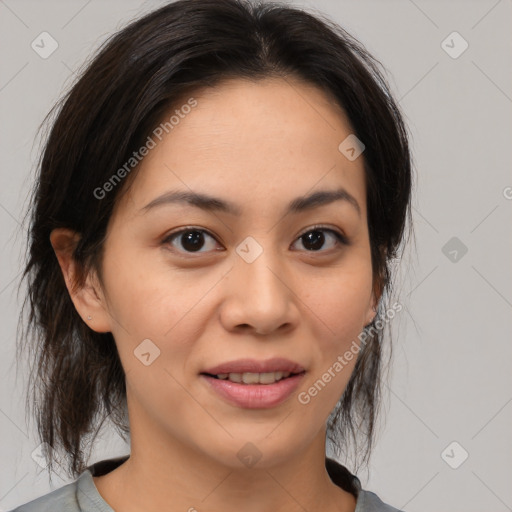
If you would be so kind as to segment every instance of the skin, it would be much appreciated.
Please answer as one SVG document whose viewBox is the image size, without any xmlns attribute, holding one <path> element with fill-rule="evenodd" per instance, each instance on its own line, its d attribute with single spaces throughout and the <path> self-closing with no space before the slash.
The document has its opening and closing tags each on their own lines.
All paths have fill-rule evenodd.
<svg viewBox="0 0 512 512">
<path fill-rule="evenodd" d="M 93 478 L 98 491 L 115 510 L 132 511 L 242 510 L 250 511 L 355 511 L 356 499 L 333 483 L 325 470 L 325 422 L 344 390 L 355 365 L 355 357 L 306 405 L 300 403 L 297 395 L 311 387 L 351 345 L 366 324 L 373 319 L 378 298 L 373 285 L 367 217 L 363 156 L 349 162 L 337 147 L 353 131 L 345 114 L 325 93 L 315 87 L 287 78 L 254 82 L 234 79 L 194 94 L 199 104 L 145 157 L 126 194 L 119 199 L 109 224 L 102 267 L 103 283 L 91 271 L 84 286 L 76 291 L 72 286 L 76 268 L 69 249 L 78 237 L 67 229 L 54 229 L 51 240 L 77 311 L 93 330 L 113 333 L 126 376 L 128 408 L 131 431 L 131 455 L 128 461 L 107 475 Z M 228 403 L 211 390 L 198 373 L 216 364 L 244 357 L 259 359 L 285 357 L 300 363 L 307 371 L 297 391 L 281 405 L 267 409 L 244 409 Z M 186 204 L 169 204 L 145 211 L 141 209 L 158 196 L 172 189 L 207 193 L 239 205 L 241 215 L 207 211 Z M 337 201 L 295 214 L 284 215 L 284 208 L 292 199 L 320 190 L 332 190 L 343 187 L 359 202 L 360 213 L 347 201 Z M 192 252 L 182 236 L 165 242 L 170 233 L 186 226 L 207 230 L 201 252 Z M 328 230 L 315 251 L 302 236 L 318 224 L 346 235 L 351 245 L 343 245 Z M 254 238 L 264 251 L 253 263 L 246 263 L 235 250 L 248 235 Z M 147 367 L 133 353 L 143 339 L 151 339 L 161 354 Z M 261 458 L 252 468 L 243 465 L 236 454 L 249 441 L 261 452 Z"/>
</svg>

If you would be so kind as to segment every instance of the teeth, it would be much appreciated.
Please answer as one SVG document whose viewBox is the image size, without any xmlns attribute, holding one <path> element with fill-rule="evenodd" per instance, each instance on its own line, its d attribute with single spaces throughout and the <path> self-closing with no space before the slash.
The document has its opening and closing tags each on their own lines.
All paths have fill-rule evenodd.
<svg viewBox="0 0 512 512">
<path fill-rule="evenodd" d="M 258 373 L 253 373 L 249 372 L 243 373 L 228 373 L 218 374 L 217 377 L 222 380 L 229 380 L 236 383 L 253 384 L 271 384 L 289 376 L 291 372 L 276 371 L 278 372 Z"/>
<path fill-rule="evenodd" d="M 242 374 L 236 373 L 230 373 L 229 376 L 228 380 L 230 380 L 234 382 L 241 383 L 242 381 Z"/>
<path fill-rule="evenodd" d="M 243 373 L 242 375 L 241 373 L 242 382 L 246 384 L 258 384 L 259 382 L 259 375 L 256 373 Z M 230 376 L 231 378 L 231 373 Z"/>
<path fill-rule="evenodd" d="M 254 374 L 258 378 L 258 382 L 262 384 L 269 384 L 279 380 L 283 378 L 283 372 L 279 371 L 280 372 L 273 372 L 258 374 Z"/>
</svg>

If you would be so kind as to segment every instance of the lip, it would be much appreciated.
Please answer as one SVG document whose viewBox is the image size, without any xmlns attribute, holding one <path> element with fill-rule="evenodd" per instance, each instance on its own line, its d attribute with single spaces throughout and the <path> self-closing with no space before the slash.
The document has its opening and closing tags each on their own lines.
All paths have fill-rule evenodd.
<svg viewBox="0 0 512 512">
<path fill-rule="evenodd" d="M 275 407 L 282 403 L 296 390 L 305 374 L 303 372 L 278 381 L 273 384 L 242 384 L 220 379 L 203 374 L 199 376 L 221 397 L 230 403 L 239 407 L 249 409 L 263 409 Z"/>
<path fill-rule="evenodd" d="M 280 371 L 294 373 L 301 373 L 306 370 L 298 363 L 284 358 L 273 358 L 264 361 L 260 361 L 253 359 L 240 359 L 219 364 L 203 371 L 201 373 L 207 373 L 213 375 L 225 373 L 267 373 Z"/>
</svg>

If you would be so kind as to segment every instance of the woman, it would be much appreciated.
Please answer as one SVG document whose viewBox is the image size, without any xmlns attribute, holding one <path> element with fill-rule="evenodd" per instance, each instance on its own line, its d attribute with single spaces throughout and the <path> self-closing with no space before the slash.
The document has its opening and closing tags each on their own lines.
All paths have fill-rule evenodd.
<svg viewBox="0 0 512 512">
<path fill-rule="evenodd" d="M 326 456 L 326 437 L 345 455 L 363 437 L 365 461 L 369 457 L 379 401 L 382 329 L 402 306 L 386 302 L 391 288 L 390 261 L 396 258 L 410 213 L 411 163 L 405 125 L 376 62 L 353 37 L 331 22 L 284 5 L 228 0 L 183 0 L 166 5 L 129 25 L 108 40 L 60 105 L 43 153 L 33 199 L 26 278 L 30 319 L 24 342 L 31 333 L 38 352 L 32 402 L 50 469 L 60 453 L 76 481 L 16 509 L 64 511 L 250 510 L 397 511 L 366 489 L 345 467 Z M 107 417 L 130 442 L 130 455 L 87 465 L 84 451 Z"/>
</svg>

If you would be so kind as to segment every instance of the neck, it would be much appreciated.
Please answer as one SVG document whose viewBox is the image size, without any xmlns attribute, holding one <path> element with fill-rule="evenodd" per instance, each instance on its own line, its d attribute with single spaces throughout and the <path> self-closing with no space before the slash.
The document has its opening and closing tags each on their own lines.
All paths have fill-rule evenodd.
<svg viewBox="0 0 512 512">
<path fill-rule="evenodd" d="M 332 511 L 354 512 L 356 502 L 354 496 L 334 484 L 331 480 L 325 466 L 325 427 L 319 431 L 309 443 L 294 448 L 292 453 L 279 450 L 285 441 L 271 435 L 248 446 L 246 440 L 227 439 L 228 444 L 218 453 L 207 453 L 209 443 L 201 447 L 185 442 L 158 427 L 158 423 L 143 414 L 132 414 L 130 420 L 131 446 L 129 459 L 107 475 L 94 478 L 94 483 L 105 500 L 114 510 L 156 512 L 219 510 L 226 512 L 257 512 L 268 511 L 277 512 Z M 261 456 L 255 461 L 239 456 L 245 452 Z"/>
<path fill-rule="evenodd" d="M 296 451 L 290 458 L 288 454 L 265 461 L 264 455 L 252 466 L 239 463 L 235 465 L 223 463 L 175 440 L 166 439 L 164 443 L 156 443 L 147 436 L 139 435 L 132 425 L 131 453 L 129 459 L 115 470 L 102 477 L 95 477 L 94 481 L 100 493 L 113 509 L 128 512 L 145 510 L 146 512 L 220 510 L 224 512 L 237 512 L 242 509 L 248 512 L 270 511 L 274 512 L 333 511 L 354 512 L 356 502 L 355 497 L 334 484 L 330 479 L 325 467 L 325 430 L 319 432 L 311 444 L 301 451 Z"/>
</svg>

